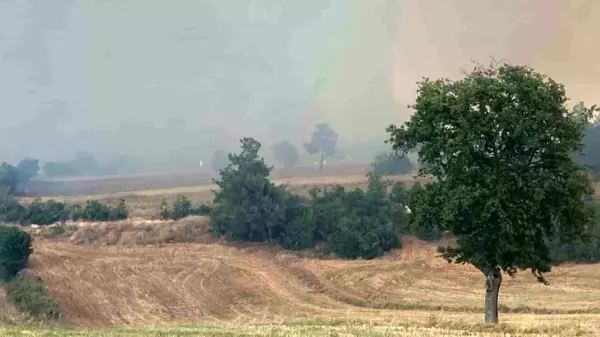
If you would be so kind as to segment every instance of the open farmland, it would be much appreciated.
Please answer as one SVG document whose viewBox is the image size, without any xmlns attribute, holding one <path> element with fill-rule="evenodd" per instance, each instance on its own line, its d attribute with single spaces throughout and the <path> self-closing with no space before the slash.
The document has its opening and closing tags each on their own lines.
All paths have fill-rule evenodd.
<svg viewBox="0 0 600 337">
<path fill-rule="evenodd" d="M 197 186 L 212 185 L 212 179 L 218 177 L 217 172 L 210 170 L 204 170 L 196 172 L 163 174 L 152 174 L 90 178 L 57 179 L 53 180 L 39 180 L 31 182 L 27 189 L 27 194 L 33 196 L 76 196 L 99 195 L 131 192 L 135 191 L 164 190 Z M 357 165 L 333 165 L 319 172 L 316 167 L 298 167 L 291 169 L 274 169 L 272 175 L 274 179 L 307 178 L 352 175 L 363 175 L 370 169 L 369 165 L 355 164 Z"/>
<path fill-rule="evenodd" d="M 347 261 L 335 259 L 323 259 L 286 252 L 278 249 L 251 245 L 232 246 L 219 243 L 180 244 L 141 246 L 137 245 L 113 246 L 77 245 L 37 238 L 31 268 L 43 281 L 66 315 L 69 323 L 77 327 L 134 325 L 137 329 L 101 328 L 84 332 L 92 336 L 204 334 L 210 336 L 284 336 L 290 333 L 300 336 L 327 336 L 335 334 L 353 336 L 500 336 L 500 331 L 533 335 L 592 335 L 600 326 L 600 272 L 596 265 L 557 267 L 549 277 L 550 287 L 539 284 L 526 272 L 514 279 L 506 278 L 501 297 L 503 325 L 495 330 L 480 326 L 483 294 L 483 277 L 475 268 L 447 264 L 436 256 L 435 247 L 413 239 L 406 239 L 402 250 L 392 252 L 385 257 L 370 261 Z M 0 330 L 4 334 L 18 335 L 20 329 Z M 151 329 L 140 326 L 164 326 Z"/>
<path fill-rule="evenodd" d="M 568 265 L 555 268 L 548 278 L 551 284 L 545 287 L 526 271 L 513 279 L 506 276 L 500 295 L 502 326 L 495 328 L 482 326 L 484 279 L 480 272 L 470 266 L 450 265 L 438 257 L 434 246 L 406 236 L 401 249 L 371 261 L 351 261 L 319 256 L 318 251 L 295 253 L 264 245 L 223 243 L 209 235 L 207 218 L 192 217 L 178 221 L 144 221 L 132 219 L 117 223 L 87 224 L 52 240 L 37 235 L 30 270 L 42 279 L 49 292 L 66 314 L 65 322 L 71 329 L 32 329 L 19 326 L 0 328 L 0 335 L 117 336 L 171 336 L 190 335 L 223 336 L 502 336 L 509 332 L 512 336 L 594 336 L 600 327 L 600 270 L 597 265 Z M 210 201 L 212 185 L 207 185 L 63 198 L 79 202 L 90 197 L 107 200 L 124 197 L 136 217 L 154 217 L 161 199 L 185 194 L 197 202 Z M 362 173 L 340 175 L 279 178 L 276 183 L 286 183 L 299 194 L 314 186 L 341 184 L 349 188 L 366 186 L 366 179 Z M 19 321 L 0 295 L 0 322 Z M 415 180 L 411 175 L 391 178 L 411 185 Z"/>
</svg>

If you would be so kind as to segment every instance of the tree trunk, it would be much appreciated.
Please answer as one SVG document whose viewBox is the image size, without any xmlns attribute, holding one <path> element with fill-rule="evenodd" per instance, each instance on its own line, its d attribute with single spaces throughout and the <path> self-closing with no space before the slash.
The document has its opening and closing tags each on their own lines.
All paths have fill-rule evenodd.
<svg viewBox="0 0 600 337">
<path fill-rule="evenodd" d="M 498 314 L 498 299 L 499 291 L 502 281 L 502 275 L 500 269 L 494 269 L 489 271 L 485 274 L 486 278 L 485 289 L 486 289 L 485 298 L 485 324 L 495 325 L 499 323 Z"/>
<path fill-rule="evenodd" d="M 322 171 L 323 169 L 324 155 L 322 151 L 320 154 L 320 169 L 318 170 Z"/>
</svg>

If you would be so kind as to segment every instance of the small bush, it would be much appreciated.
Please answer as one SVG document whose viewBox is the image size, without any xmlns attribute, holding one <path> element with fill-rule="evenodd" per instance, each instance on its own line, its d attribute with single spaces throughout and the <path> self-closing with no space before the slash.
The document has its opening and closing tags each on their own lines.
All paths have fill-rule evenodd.
<svg viewBox="0 0 600 337">
<path fill-rule="evenodd" d="M 178 196 L 174 202 L 173 203 L 172 219 L 181 219 L 190 215 L 191 214 L 192 204 L 190 200 L 187 197 L 183 196 Z"/>
<path fill-rule="evenodd" d="M 20 223 L 26 215 L 26 208 L 19 203 L 14 196 L 11 195 L 7 189 L 0 188 L 0 222 L 7 223 Z"/>
<path fill-rule="evenodd" d="M 206 204 L 201 204 L 196 207 L 193 207 L 191 210 L 191 214 L 194 215 L 208 215 L 211 213 L 212 209 L 212 208 L 210 205 Z"/>
<path fill-rule="evenodd" d="M 28 224 L 47 225 L 68 220 L 70 216 L 65 204 L 53 200 L 49 200 L 44 202 L 39 199 L 35 199 L 25 210 L 23 219 L 21 221 L 22 224 Z"/>
<path fill-rule="evenodd" d="M 378 174 L 383 175 L 387 175 L 408 174 L 413 170 L 413 166 L 407 157 L 398 155 L 393 153 L 381 153 L 376 156 L 372 165 L 372 170 Z"/>
<path fill-rule="evenodd" d="M 109 221 L 115 221 L 127 219 L 128 215 L 128 211 L 125 204 L 125 200 L 121 199 L 118 205 L 114 207 L 109 206 L 96 200 L 87 200 L 84 208 L 76 207 L 71 208 L 71 219 L 75 220 L 94 221 L 108 222 Z"/>
<path fill-rule="evenodd" d="M 21 230 L 19 228 L 5 225 L 0 225 L 0 281 L 5 281 L 18 274 L 19 271 L 26 267 L 30 255 L 32 251 L 31 245 L 32 241 L 31 237 L 28 233 Z"/>
<path fill-rule="evenodd" d="M 17 276 L 6 283 L 5 288 L 7 296 L 11 304 L 17 309 L 22 312 L 37 318 L 50 319 L 59 319 L 62 315 L 62 311 L 51 297 L 47 295 L 43 284 L 39 281 L 23 276 Z"/>
<path fill-rule="evenodd" d="M 400 246 L 399 238 L 394 231 L 394 227 L 391 221 L 383 217 L 375 216 L 360 216 L 355 214 L 351 214 L 340 219 L 336 224 L 334 234 L 330 236 L 327 242 L 327 246 L 340 257 L 349 258 L 364 258 L 368 259 L 382 256 L 386 251 Z"/>
<path fill-rule="evenodd" d="M 166 220 L 178 220 L 186 217 L 192 215 L 209 215 L 213 208 L 206 204 L 201 204 L 195 207 L 192 203 L 187 197 L 183 196 L 178 196 L 170 208 L 167 202 L 163 199 L 160 206 L 160 215 L 161 219 Z"/>
<path fill-rule="evenodd" d="M 347 192 L 340 186 L 336 186 L 332 190 L 312 191 L 313 200 L 312 211 L 317 235 L 325 237 L 326 245 L 329 250 L 334 252 L 339 256 L 349 258 L 372 258 L 383 255 L 384 252 L 400 245 L 398 226 L 395 224 L 395 220 L 401 220 L 400 215 L 394 213 L 404 213 L 403 208 L 396 207 L 387 194 L 387 185 L 377 173 L 369 173 L 369 184 L 366 191 L 358 189 Z"/>
<path fill-rule="evenodd" d="M 109 220 L 111 221 L 115 221 L 124 220 L 128 218 L 128 210 L 126 206 L 125 201 L 124 199 L 120 199 L 118 204 L 114 207 L 110 208 L 109 215 Z"/>
</svg>

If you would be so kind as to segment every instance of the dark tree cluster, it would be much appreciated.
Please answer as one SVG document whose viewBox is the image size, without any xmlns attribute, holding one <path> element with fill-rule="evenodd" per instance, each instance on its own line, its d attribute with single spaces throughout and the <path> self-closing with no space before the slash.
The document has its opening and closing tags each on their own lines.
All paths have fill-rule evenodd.
<svg viewBox="0 0 600 337">
<path fill-rule="evenodd" d="M 0 189 L 4 189 L 8 191 L 8 193 L 12 195 L 16 194 L 23 189 L 26 184 L 30 182 L 32 178 L 36 177 L 39 171 L 39 161 L 36 159 L 25 158 L 19 162 L 16 166 L 4 162 L 0 164 Z"/>
<path fill-rule="evenodd" d="M 270 181 L 270 169 L 258 154 L 261 144 L 252 138 L 243 138 L 241 154 L 229 154 L 230 162 L 225 169 L 220 170 L 220 179 L 215 182 L 220 188 L 215 192 L 214 207 L 210 214 L 212 229 L 215 234 L 234 241 L 265 242 L 280 244 L 287 249 L 301 249 L 310 248 L 319 242 L 325 242 L 326 249 L 340 256 L 351 258 L 371 258 L 383 255 L 384 252 L 400 245 L 398 225 L 395 220 L 398 212 L 403 210 L 387 192 L 387 184 L 375 173 L 369 174 L 369 186 L 365 191 L 358 189 L 347 191 L 340 185 L 325 189 L 313 189 L 308 201 L 293 194 L 283 186 L 277 186 Z"/>
</svg>

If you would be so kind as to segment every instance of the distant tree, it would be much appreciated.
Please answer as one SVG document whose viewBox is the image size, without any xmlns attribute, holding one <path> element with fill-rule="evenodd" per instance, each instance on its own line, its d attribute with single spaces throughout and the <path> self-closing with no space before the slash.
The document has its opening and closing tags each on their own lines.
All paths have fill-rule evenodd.
<svg viewBox="0 0 600 337">
<path fill-rule="evenodd" d="M 42 170 L 45 176 L 50 177 L 65 177 L 76 176 L 77 173 L 75 169 L 70 163 L 66 162 L 47 162 L 42 166 Z"/>
<path fill-rule="evenodd" d="M 19 176 L 17 171 L 15 167 L 5 162 L 0 164 L 0 188 L 7 189 L 10 194 L 15 194 L 19 181 Z"/>
<path fill-rule="evenodd" d="M 283 141 L 272 146 L 272 149 L 276 160 L 282 164 L 283 164 L 284 168 L 291 168 L 295 166 L 297 162 L 298 158 L 298 152 L 295 146 L 291 144 L 291 143 L 287 141 Z"/>
<path fill-rule="evenodd" d="M 33 178 L 37 176 L 40 169 L 39 164 L 39 160 L 37 159 L 25 158 L 18 163 L 16 167 L 17 174 L 19 183 L 23 184 L 29 182 Z"/>
<path fill-rule="evenodd" d="M 218 172 L 220 170 L 226 168 L 229 163 L 229 159 L 228 154 L 226 151 L 222 150 L 218 150 L 214 151 L 211 163 L 213 169 Z"/>
<path fill-rule="evenodd" d="M 336 152 L 336 146 L 338 138 L 338 134 L 329 124 L 321 123 L 316 125 L 316 129 L 312 134 L 310 142 L 304 143 L 304 146 L 307 152 L 311 155 L 320 154 L 320 170 L 324 169 L 323 168 L 324 156 L 333 156 Z"/>
<path fill-rule="evenodd" d="M 544 274 L 551 270 L 552 259 L 549 244 L 550 240 L 558 235 L 563 241 L 570 241 L 582 236 L 593 219 L 593 210 L 584 201 L 584 196 L 593 192 L 584 169 L 574 162 L 572 154 L 582 149 L 583 133 L 593 108 L 577 113 L 567 109 L 564 87 L 530 68 L 505 64 L 491 67 L 478 66 L 459 81 L 426 79 L 420 83 L 413 116 L 400 128 L 392 125 L 387 129 L 393 149 L 403 153 L 418 148 L 419 157 L 425 165 L 421 170 L 420 175 L 430 174 L 435 177 L 419 198 L 419 202 L 430 207 L 428 217 L 435 220 L 442 230 L 450 230 L 457 238 L 456 247 L 440 247 L 439 251 L 448 262 L 472 264 L 485 275 L 485 322 L 492 325 L 498 323 L 498 297 L 503 271 L 512 276 L 520 270 L 530 269 L 540 282 L 545 282 Z"/>
</svg>

